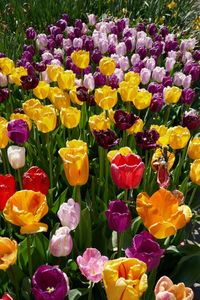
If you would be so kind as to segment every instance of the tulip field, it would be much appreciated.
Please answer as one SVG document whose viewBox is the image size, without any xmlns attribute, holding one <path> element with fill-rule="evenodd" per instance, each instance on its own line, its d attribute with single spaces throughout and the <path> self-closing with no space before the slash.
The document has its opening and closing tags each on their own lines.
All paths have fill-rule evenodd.
<svg viewBox="0 0 200 300">
<path fill-rule="evenodd" d="M 23 1 L 5 0 L 0 3 L 0 110 L 0 300 L 177 300 L 200 300 L 200 293 L 197 287 L 200 283 L 200 210 L 200 114 L 200 3 L 194 0 L 100 1 L 71 1 L 35 0 Z"/>
</svg>

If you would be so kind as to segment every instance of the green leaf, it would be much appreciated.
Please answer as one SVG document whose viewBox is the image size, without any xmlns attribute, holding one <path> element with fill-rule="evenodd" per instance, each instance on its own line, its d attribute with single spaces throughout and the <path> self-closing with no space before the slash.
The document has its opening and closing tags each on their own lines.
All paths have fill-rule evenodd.
<svg viewBox="0 0 200 300">
<path fill-rule="evenodd" d="M 135 218 L 132 223 L 131 228 L 131 229 L 133 236 L 137 233 L 139 228 L 142 223 L 141 217 L 139 216 Z"/>
<path fill-rule="evenodd" d="M 56 214 L 61 204 L 65 202 L 66 198 L 66 193 L 67 195 L 68 186 L 61 194 L 58 198 L 54 203 L 52 208 L 51 211 Z"/>
<path fill-rule="evenodd" d="M 34 245 L 38 252 L 41 258 L 44 262 L 47 262 L 47 251 L 49 244 L 49 240 L 44 236 L 45 235 L 41 233 L 37 233 L 35 236 L 34 243 Z"/>
<path fill-rule="evenodd" d="M 81 219 L 79 224 L 75 232 L 75 241 L 77 246 L 79 250 L 83 251 L 84 250 L 92 245 L 92 237 L 91 220 L 90 213 L 88 208 L 86 206 L 81 212 Z"/>
<path fill-rule="evenodd" d="M 80 288 L 78 289 L 74 289 L 70 290 L 69 294 L 68 296 L 69 300 L 75 300 L 79 299 L 83 296 L 87 294 L 89 291 L 89 289 L 87 288 Z"/>
</svg>

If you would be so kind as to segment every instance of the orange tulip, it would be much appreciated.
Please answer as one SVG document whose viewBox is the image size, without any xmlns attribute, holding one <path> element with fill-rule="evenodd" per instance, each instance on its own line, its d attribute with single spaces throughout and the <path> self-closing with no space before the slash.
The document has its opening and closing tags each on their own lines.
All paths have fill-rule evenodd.
<svg viewBox="0 0 200 300">
<path fill-rule="evenodd" d="M 0 237 L 0 270 L 5 270 L 9 268 L 9 266 L 15 264 L 17 259 L 17 250 L 18 246 L 16 241 L 14 240 L 10 240 L 9 238 L 5 237 Z"/>
</svg>

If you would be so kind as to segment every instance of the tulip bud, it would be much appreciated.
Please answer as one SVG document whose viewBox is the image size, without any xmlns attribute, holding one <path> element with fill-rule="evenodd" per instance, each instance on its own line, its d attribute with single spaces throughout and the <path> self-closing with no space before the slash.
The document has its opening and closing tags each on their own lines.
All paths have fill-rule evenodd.
<svg viewBox="0 0 200 300">
<path fill-rule="evenodd" d="M 62 204 L 59 209 L 57 215 L 63 227 L 64 226 L 65 226 L 69 228 L 69 230 L 74 230 L 78 225 L 80 221 L 80 205 L 77 201 L 76 203 L 71 197 L 67 202 Z"/>
<path fill-rule="evenodd" d="M 62 227 L 58 229 L 57 229 L 50 242 L 49 248 L 50 250 L 50 252 L 53 256 L 60 257 L 69 255 L 71 252 L 73 247 L 73 243 L 72 238 L 69 232 L 70 232 L 69 228 L 67 227 Z"/>
<path fill-rule="evenodd" d="M 9 162 L 13 169 L 18 169 L 24 167 L 25 163 L 25 149 L 24 147 L 14 146 L 9 146 L 7 150 L 7 154 Z"/>
<path fill-rule="evenodd" d="M 146 84 L 149 82 L 151 75 L 151 71 L 149 69 L 145 68 L 143 68 L 140 73 L 140 75 L 141 83 L 145 85 Z"/>
</svg>

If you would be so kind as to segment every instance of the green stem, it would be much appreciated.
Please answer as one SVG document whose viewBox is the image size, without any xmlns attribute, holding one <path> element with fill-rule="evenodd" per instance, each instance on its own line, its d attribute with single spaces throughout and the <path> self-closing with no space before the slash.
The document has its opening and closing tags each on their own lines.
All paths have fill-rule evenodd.
<svg viewBox="0 0 200 300">
<path fill-rule="evenodd" d="M 168 122 L 171 110 L 171 105 L 168 105 L 167 111 L 165 115 L 164 121 L 164 125 L 167 125 L 167 121 Z"/>
<path fill-rule="evenodd" d="M 17 169 L 18 180 L 20 189 L 21 191 L 23 189 L 22 182 L 21 174 L 20 169 Z"/>
<path fill-rule="evenodd" d="M 108 187 L 109 171 L 109 162 L 107 156 L 107 151 L 106 149 L 105 156 L 105 202 L 108 203 Z"/>
<path fill-rule="evenodd" d="M 15 271 L 14 266 L 10 266 L 10 268 L 8 270 L 8 274 L 15 288 L 16 294 L 16 300 L 17 300 L 21 299 L 19 297 L 19 286 L 16 279 L 16 275 Z"/>
<path fill-rule="evenodd" d="M 73 196 L 74 200 L 78 202 L 80 205 L 81 208 L 81 196 L 80 185 L 79 187 L 78 185 L 74 187 L 73 192 Z"/>
<path fill-rule="evenodd" d="M 189 201 L 188 204 L 188 206 L 191 206 L 192 202 L 196 192 L 197 188 L 197 186 L 194 188 Z"/>
<path fill-rule="evenodd" d="M 123 233 L 117 232 L 117 246 L 118 250 L 117 254 L 118 258 L 121 257 L 122 246 L 123 242 Z"/>
<path fill-rule="evenodd" d="M 6 155 L 4 149 L 1 149 L 2 156 L 1 154 L 2 158 L 3 166 L 5 174 L 7 174 L 7 168 L 6 159 Z"/>
<path fill-rule="evenodd" d="M 99 180 L 98 195 L 100 194 L 101 188 L 103 184 L 104 180 L 104 150 L 103 148 L 99 146 L 98 148 L 99 156 Z"/>
<path fill-rule="evenodd" d="M 127 135 L 128 135 L 126 130 L 124 130 L 123 133 L 122 145 L 125 147 L 127 146 Z"/>
<path fill-rule="evenodd" d="M 147 179 L 148 165 L 148 150 L 145 150 L 145 166 L 144 179 L 143 190 L 146 191 L 146 183 Z"/>
<path fill-rule="evenodd" d="M 49 168 L 50 184 L 50 188 L 53 188 L 53 175 L 52 164 L 52 160 L 51 145 L 51 140 L 48 132 L 46 136 L 47 138 L 47 147 L 49 159 Z"/>
<path fill-rule="evenodd" d="M 27 235 L 27 251 L 28 259 L 29 275 L 31 279 L 32 277 L 32 265 L 31 250 L 31 236 L 29 235 Z"/>
<path fill-rule="evenodd" d="M 185 161 L 185 157 L 187 152 L 187 147 L 185 147 L 182 151 L 182 153 L 180 153 L 178 166 L 177 165 L 174 181 L 174 187 L 175 189 L 177 185 L 180 177 L 182 167 Z"/>
<path fill-rule="evenodd" d="M 124 192 L 124 201 L 127 202 L 128 198 L 128 189 L 125 189 Z"/>
<path fill-rule="evenodd" d="M 88 300 L 92 300 L 92 290 L 94 285 L 91 281 L 90 283 L 88 296 Z"/>
</svg>

